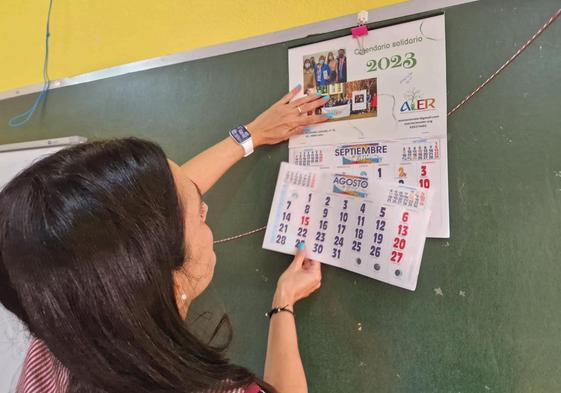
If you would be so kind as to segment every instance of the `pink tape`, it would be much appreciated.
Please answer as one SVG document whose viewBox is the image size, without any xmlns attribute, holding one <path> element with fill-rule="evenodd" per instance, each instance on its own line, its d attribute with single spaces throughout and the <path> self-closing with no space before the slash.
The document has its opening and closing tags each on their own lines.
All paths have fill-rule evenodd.
<svg viewBox="0 0 561 393">
<path fill-rule="evenodd" d="M 351 31 L 353 38 L 356 38 L 368 35 L 368 29 L 366 25 L 360 25 L 362 26 L 355 27 L 351 29 Z"/>
</svg>

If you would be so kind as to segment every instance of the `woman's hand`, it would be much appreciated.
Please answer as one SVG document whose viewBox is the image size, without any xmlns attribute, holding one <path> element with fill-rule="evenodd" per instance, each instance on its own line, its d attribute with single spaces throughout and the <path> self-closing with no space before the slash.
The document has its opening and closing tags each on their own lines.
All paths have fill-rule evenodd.
<svg viewBox="0 0 561 393">
<path fill-rule="evenodd" d="M 315 109 L 323 106 L 327 101 L 323 96 L 313 95 L 309 95 L 290 102 L 301 91 L 301 85 L 292 90 L 280 100 L 274 104 L 250 123 L 246 127 L 252 135 L 253 143 L 255 147 L 266 144 L 275 144 L 286 140 L 291 136 L 302 132 L 309 125 L 326 121 L 330 118 L 325 114 L 318 115 L 314 114 Z"/>
<path fill-rule="evenodd" d="M 295 256 L 293 261 L 280 277 L 277 284 L 277 289 L 273 301 L 273 307 L 282 307 L 287 306 L 291 308 L 298 301 L 308 296 L 320 287 L 321 283 L 321 266 L 320 262 L 305 258 L 305 250 L 299 250 Z"/>
</svg>

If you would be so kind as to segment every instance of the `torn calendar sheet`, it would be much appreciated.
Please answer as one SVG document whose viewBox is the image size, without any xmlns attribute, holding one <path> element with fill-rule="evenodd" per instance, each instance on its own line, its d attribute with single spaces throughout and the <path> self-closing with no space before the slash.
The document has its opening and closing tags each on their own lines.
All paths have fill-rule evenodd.
<svg viewBox="0 0 561 393">
<path fill-rule="evenodd" d="M 340 169 L 344 166 L 362 166 L 373 164 L 381 179 L 435 190 L 432 219 L 429 225 L 428 237 L 450 237 L 449 219 L 447 163 L 446 84 L 446 69 L 444 15 L 441 15 L 369 31 L 360 49 L 355 39 L 349 36 L 295 48 L 289 50 L 289 85 L 302 84 L 304 92 L 310 94 L 318 93 L 331 97 L 322 111 L 334 115 L 331 121 L 310 127 L 310 132 L 290 138 L 290 163 Z"/>
<path fill-rule="evenodd" d="M 348 270 L 397 286 L 411 290 L 416 288 L 430 214 L 431 193 L 428 189 L 401 184 L 376 181 L 375 169 L 370 166 L 348 172 L 334 172 L 282 163 L 280 170 L 262 248 L 294 255 L 299 242 L 305 241 L 308 257 L 318 261 Z"/>
</svg>

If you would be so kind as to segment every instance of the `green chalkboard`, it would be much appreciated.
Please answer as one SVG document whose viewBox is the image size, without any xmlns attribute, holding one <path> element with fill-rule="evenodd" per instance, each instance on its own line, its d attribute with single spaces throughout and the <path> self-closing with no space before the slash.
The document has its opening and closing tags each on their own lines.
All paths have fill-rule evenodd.
<svg viewBox="0 0 561 393">
<path fill-rule="evenodd" d="M 417 290 L 412 293 L 339 269 L 325 267 L 321 291 L 297 306 L 299 337 L 311 392 L 561 392 L 561 118 L 560 114 L 561 22 L 556 22 L 495 81 L 448 119 L 451 239 L 427 241 Z M 341 31 L 295 41 L 107 79 L 50 92 L 43 108 L 26 127 L 9 129 L 7 119 L 32 105 L 34 95 L 0 102 L 0 144 L 80 134 L 92 140 L 134 135 L 158 141 L 173 160 L 183 161 L 222 138 L 230 127 L 250 120 L 287 90 L 287 48 L 348 34 Z M 558 0 L 483 0 L 446 9 L 448 107 L 454 106 L 517 50 L 559 6 Z M 265 355 L 267 322 L 263 314 L 269 307 L 276 280 L 291 258 L 261 249 L 262 234 L 215 246 L 218 258 L 214 283 L 199 305 L 229 312 L 236 331 L 231 357 L 261 374 Z M 209 221 L 217 239 L 265 225 L 280 161 L 287 159 L 287 145 L 264 148 L 235 167 L 207 196 L 210 212 Z M 394 20 L 374 25 L 381 26 L 402 21 Z"/>
</svg>

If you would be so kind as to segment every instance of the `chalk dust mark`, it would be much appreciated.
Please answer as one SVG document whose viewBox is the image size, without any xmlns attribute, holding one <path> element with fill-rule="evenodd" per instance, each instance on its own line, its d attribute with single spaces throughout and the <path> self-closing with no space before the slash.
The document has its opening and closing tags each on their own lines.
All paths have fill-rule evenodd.
<svg viewBox="0 0 561 393">
<path fill-rule="evenodd" d="M 444 296 L 443 291 L 440 287 L 433 289 L 435 293 L 435 296 Z"/>
<path fill-rule="evenodd" d="M 413 73 L 411 72 L 410 71 L 407 75 L 400 80 L 400 84 L 406 83 L 404 84 L 409 84 L 413 78 Z"/>
<path fill-rule="evenodd" d="M 463 205 L 466 205 L 467 203 L 465 197 L 464 191 L 465 187 L 465 182 L 462 182 L 462 183 L 459 188 L 459 193 L 460 199 Z"/>
</svg>

